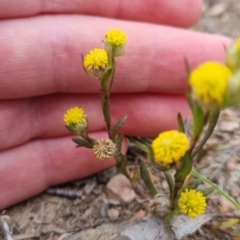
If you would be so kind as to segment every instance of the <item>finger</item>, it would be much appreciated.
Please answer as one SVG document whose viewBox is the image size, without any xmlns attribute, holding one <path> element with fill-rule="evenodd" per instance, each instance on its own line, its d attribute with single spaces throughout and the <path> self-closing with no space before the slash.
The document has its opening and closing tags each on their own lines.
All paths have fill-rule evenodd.
<svg viewBox="0 0 240 240">
<path fill-rule="evenodd" d="M 57 16 L 53 17 L 47 16 L 19 20 L 4 21 L 0 22 L 0 87 L 0 99 L 20 98 L 57 92 L 90 93 L 99 91 L 99 82 L 86 75 L 81 66 L 80 58 L 81 53 L 85 54 L 92 48 L 101 46 L 101 41 L 106 31 L 114 27 L 122 29 L 129 35 L 129 39 L 125 55 L 117 60 L 116 78 L 113 87 L 113 92 L 151 92 L 174 93 L 185 93 L 187 84 L 184 58 L 187 58 L 192 68 L 204 61 L 211 60 L 224 61 L 225 50 L 223 46 L 229 44 L 231 40 L 218 36 L 213 36 L 177 29 L 142 23 L 128 22 L 99 18 L 73 15 L 69 16 Z M 99 24 L 97 28 L 95 23 Z"/>
<path fill-rule="evenodd" d="M 1 178 L 0 189 L 0 210 L 6 207 L 44 191 L 47 187 L 72 180 L 85 177 L 93 174 L 104 169 L 114 165 L 115 163 L 114 159 L 106 160 L 99 160 L 94 157 L 91 149 L 81 148 L 75 148 L 75 145 L 68 136 L 64 138 L 54 139 L 37 140 L 10 150 L 2 151 L 0 154 L 0 174 Z M 92 136 L 97 139 L 106 135 L 102 133 L 97 133 Z M 124 142 L 123 147 L 126 152 L 126 142 Z"/>
<path fill-rule="evenodd" d="M 35 1 L 22 0 L 14 1 L 2 0 L 0 3 L 0 18 L 9 18 L 24 17 L 47 13 L 71 13 L 95 15 L 100 16 L 116 18 L 127 19 L 160 23 L 186 27 L 196 23 L 201 13 L 202 0 L 182 0 L 174 1 L 162 0 L 156 1 L 152 0 L 146 1 L 120 1 L 122 0 L 114 1 L 109 0 L 101 1 L 90 1 L 78 0 L 64 1 L 62 0 L 46 1 L 39 0 Z"/>
<path fill-rule="evenodd" d="M 89 120 L 89 131 L 93 132 L 106 130 L 106 126 L 104 121 L 100 102 L 99 95 L 85 95 L 55 94 L 55 95 L 40 97 L 38 98 L 0 102 L 0 130 L 1 138 L 5 140 L 0 143 L 0 149 L 4 149 L 15 146 L 36 138 L 58 137 L 70 134 L 64 126 L 63 117 L 64 113 L 71 107 L 80 106 L 85 110 Z M 113 94 L 111 97 L 111 108 L 112 126 L 124 116 L 129 116 L 127 121 L 120 131 L 127 135 L 131 135 L 149 137 L 154 137 L 160 132 L 168 129 L 177 127 L 176 115 L 180 111 L 184 117 L 191 116 L 184 96 L 151 94 L 145 94 Z"/>
</svg>

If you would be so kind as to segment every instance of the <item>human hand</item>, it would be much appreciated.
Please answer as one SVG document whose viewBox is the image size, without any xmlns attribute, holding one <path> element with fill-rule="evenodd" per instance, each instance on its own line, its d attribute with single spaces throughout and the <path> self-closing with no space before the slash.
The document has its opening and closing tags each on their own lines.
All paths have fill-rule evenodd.
<svg viewBox="0 0 240 240">
<path fill-rule="evenodd" d="M 94 138 L 99 138 L 105 134 L 105 126 L 102 115 L 99 97 L 99 82 L 86 75 L 81 66 L 81 53 L 85 54 L 94 47 L 100 47 L 106 31 L 113 28 L 119 28 L 129 36 L 125 55 L 117 60 L 117 68 L 111 101 L 113 122 L 128 114 L 128 119 L 123 129 L 124 134 L 149 137 L 153 137 L 161 131 L 176 127 L 176 113 L 180 111 L 185 116 L 190 115 L 183 95 L 187 87 L 186 72 L 183 59 L 187 58 L 192 68 L 206 60 L 224 61 L 224 44 L 228 45 L 231 40 L 218 36 L 211 36 L 166 26 L 189 27 L 198 20 L 201 9 L 201 0 L 184 0 L 174 1 L 163 0 L 155 1 L 84 1 L 80 0 L 70 1 L 30 1 L 24 0 L 11 2 L 4 0 L 0 2 L 0 132 L 1 139 L 0 148 L 0 209 L 4 208 L 38 193 L 52 185 L 87 176 L 114 164 L 113 160 L 102 161 L 96 160 L 88 149 L 76 148 L 64 126 L 63 115 L 68 108 L 75 106 L 83 106 L 88 116 L 90 130 Z"/>
</svg>

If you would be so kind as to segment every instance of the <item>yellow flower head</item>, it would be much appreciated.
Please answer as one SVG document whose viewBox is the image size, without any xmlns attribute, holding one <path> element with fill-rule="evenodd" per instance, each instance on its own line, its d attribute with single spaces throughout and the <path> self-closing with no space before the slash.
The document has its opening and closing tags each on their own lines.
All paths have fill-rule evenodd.
<svg viewBox="0 0 240 240">
<path fill-rule="evenodd" d="M 108 42 L 118 46 L 126 43 L 127 39 L 127 35 L 125 33 L 118 29 L 111 29 L 113 30 L 109 30 L 106 34 L 106 41 L 108 41 Z"/>
<path fill-rule="evenodd" d="M 205 213 L 207 204 L 206 202 L 206 198 L 201 192 L 197 191 L 194 189 L 186 189 L 183 193 L 182 191 L 178 202 L 178 204 L 179 208 L 182 213 L 187 215 L 188 216 L 193 218 L 197 217 L 197 216 Z"/>
<path fill-rule="evenodd" d="M 127 36 L 125 33 L 118 29 L 111 29 L 113 30 L 109 30 L 106 34 L 105 41 L 105 47 L 104 47 L 109 54 L 109 55 L 113 57 L 117 57 L 123 55 L 125 51 L 126 42 L 127 40 Z"/>
<path fill-rule="evenodd" d="M 190 145 L 190 141 L 189 140 L 185 134 L 175 130 L 171 130 L 173 131 L 169 131 L 161 133 L 152 143 L 152 147 L 155 159 L 164 165 L 168 165 L 179 161 L 185 154 L 189 149 Z"/>
<path fill-rule="evenodd" d="M 110 158 L 114 156 L 116 150 L 116 146 L 112 141 L 111 139 L 99 139 L 95 141 L 92 150 L 93 148 L 93 152 L 97 159 L 104 160 Z"/>
<path fill-rule="evenodd" d="M 196 69 L 191 72 L 189 82 L 192 90 L 193 98 L 197 100 L 201 105 L 208 107 L 214 105 L 221 106 L 224 100 L 226 94 L 228 82 L 232 74 L 231 70 L 226 66 L 217 62 L 208 62 L 201 65 Z"/>
<path fill-rule="evenodd" d="M 106 71 L 108 66 L 108 56 L 107 51 L 103 49 L 98 49 L 96 48 L 92 50 L 84 57 L 83 64 L 83 65 L 88 74 L 92 76 L 100 79 Z"/>
<path fill-rule="evenodd" d="M 69 126 L 71 124 L 75 125 L 85 123 L 87 120 L 87 116 L 84 111 L 81 107 L 74 107 L 70 109 L 64 114 L 64 121 L 67 126 Z"/>
</svg>

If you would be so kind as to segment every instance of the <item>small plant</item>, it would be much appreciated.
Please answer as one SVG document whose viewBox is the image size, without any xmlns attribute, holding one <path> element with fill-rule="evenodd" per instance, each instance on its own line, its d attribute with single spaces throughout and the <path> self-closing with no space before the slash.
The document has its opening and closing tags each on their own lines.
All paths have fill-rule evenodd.
<svg viewBox="0 0 240 240">
<path fill-rule="evenodd" d="M 154 213 L 164 219 L 166 226 L 174 227 L 181 218 L 192 222 L 190 229 L 181 234 L 174 232 L 178 239 L 194 231 L 205 222 L 210 219 L 206 213 L 208 195 L 216 190 L 226 197 L 240 210 L 240 206 L 208 180 L 192 169 L 194 165 L 199 164 L 196 160 L 201 153 L 206 142 L 211 135 L 217 123 L 220 112 L 223 108 L 239 104 L 240 102 L 240 40 L 238 40 L 226 50 L 226 64 L 222 64 L 217 62 L 207 62 L 202 64 L 193 70 L 190 70 L 187 61 L 185 61 L 186 69 L 188 75 L 189 85 L 186 97 L 192 112 L 193 120 L 190 125 L 187 119 L 185 122 L 179 112 L 177 116 L 178 130 L 172 130 L 160 133 L 157 138 L 150 142 L 145 141 L 134 137 L 129 137 L 137 146 L 149 155 L 150 163 L 152 167 L 164 173 L 168 183 L 169 191 L 168 196 L 164 195 L 161 190 L 156 188 L 151 178 L 151 174 L 144 162 L 141 162 L 139 175 L 142 179 L 152 199 L 156 204 L 158 210 Z M 103 116 L 105 121 L 108 134 L 108 138 L 94 139 L 89 136 L 88 131 L 88 119 L 84 109 L 80 107 L 74 107 L 68 110 L 64 116 L 64 121 L 68 131 L 80 137 L 72 138 L 78 147 L 85 147 L 91 149 L 96 157 L 101 160 L 111 158 L 115 158 L 117 166 L 122 173 L 131 181 L 135 190 L 139 193 L 138 183 L 135 177 L 130 174 L 127 168 L 127 157 L 121 150 L 122 146 L 123 136 L 121 132 L 121 128 L 126 122 L 127 118 L 125 115 L 113 127 L 111 122 L 110 99 L 111 91 L 114 81 L 114 77 L 116 65 L 116 58 L 124 54 L 127 40 L 127 35 L 119 29 L 114 29 L 107 32 L 104 41 L 104 47 L 92 49 L 86 56 L 82 57 L 82 62 L 83 68 L 88 75 L 98 80 L 101 87 L 100 94 Z M 200 181 L 189 176 L 193 175 L 208 183 L 213 185 L 204 189 L 199 189 Z"/>
</svg>

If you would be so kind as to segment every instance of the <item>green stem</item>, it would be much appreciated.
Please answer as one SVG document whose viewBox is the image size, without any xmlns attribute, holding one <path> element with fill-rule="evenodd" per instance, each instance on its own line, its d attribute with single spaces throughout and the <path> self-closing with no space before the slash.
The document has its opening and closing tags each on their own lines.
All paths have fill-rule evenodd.
<svg viewBox="0 0 240 240">
<path fill-rule="evenodd" d="M 113 82 L 115 73 L 115 60 L 116 59 L 112 58 L 112 69 L 109 83 L 108 84 L 108 88 L 107 93 L 109 99 L 110 97 L 110 95 Z"/>
<path fill-rule="evenodd" d="M 109 97 L 108 97 L 106 92 L 105 89 L 101 89 L 101 94 L 100 92 L 101 97 L 102 107 L 105 123 L 106 122 L 107 131 L 110 139 L 111 139 L 111 131 L 110 133 L 111 124 L 110 107 L 110 102 Z"/>
</svg>

